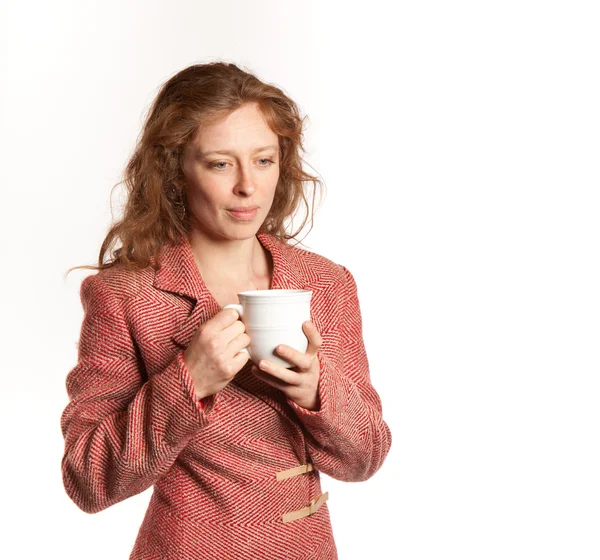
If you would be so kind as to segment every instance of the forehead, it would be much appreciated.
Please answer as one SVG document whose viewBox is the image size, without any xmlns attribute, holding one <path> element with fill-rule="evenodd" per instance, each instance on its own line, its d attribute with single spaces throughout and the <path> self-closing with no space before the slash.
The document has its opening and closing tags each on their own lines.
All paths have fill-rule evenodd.
<svg viewBox="0 0 600 560">
<path fill-rule="evenodd" d="M 267 145 L 278 144 L 278 137 L 269 127 L 261 111 L 255 104 L 242 106 L 216 122 L 204 124 L 199 128 L 193 143 L 203 151 L 211 150 L 252 149 Z"/>
</svg>

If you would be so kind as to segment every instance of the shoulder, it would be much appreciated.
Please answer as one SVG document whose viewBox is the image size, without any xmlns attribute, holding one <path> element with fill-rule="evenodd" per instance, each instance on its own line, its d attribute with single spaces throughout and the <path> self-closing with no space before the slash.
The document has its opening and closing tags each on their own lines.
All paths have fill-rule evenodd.
<svg viewBox="0 0 600 560">
<path fill-rule="evenodd" d="M 302 248 L 297 245 L 284 244 L 282 251 L 288 261 L 296 267 L 309 280 L 318 278 L 320 280 L 339 281 L 343 279 L 343 266 L 324 256 L 308 249 Z"/>
<path fill-rule="evenodd" d="M 85 277 L 81 282 L 80 295 L 85 307 L 101 307 L 105 309 L 110 306 L 120 305 L 144 291 L 144 287 L 151 285 L 154 277 L 154 270 L 150 267 L 139 270 L 128 269 L 120 266 L 114 266 L 107 269 L 101 270 Z"/>
<path fill-rule="evenodd" d="M 294 245 L 284 244 L 282 251 L 285 255 L 287 260 L 293 264 L 302 274 L 308 283 L 315 282 L 329 284 L 348 285 L 349 281 L 353 281 L 352 275 L 345 266 L 325 256 L 310 250 Z"/>
<path fill-rule="evenodd" d="M 286 253 L 286 259 L 298 270 L 302 271 L 304 287 L 313 291 L 313 296 L 316 326 L 320 327 L 320 332 L 327 332 L 332 326 L 319 317 L 319 313 L 327 313 L 332 309 L 336 310 L 338 318 L 346 313 L 353 318 L 360 315 L 360 308 L 358 288 L 354 276 L 346 266 L 313 251 L 295 246 L 288 245 L 281 251 Z"/>
</svg>

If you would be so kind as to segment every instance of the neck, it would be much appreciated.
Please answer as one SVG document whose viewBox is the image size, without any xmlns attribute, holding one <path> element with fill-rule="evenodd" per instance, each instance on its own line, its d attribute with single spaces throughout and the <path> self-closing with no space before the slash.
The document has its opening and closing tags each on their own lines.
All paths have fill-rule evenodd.
<svg viewBox="0 0 600 560">
<path fill-rule="evenodd" d="M 264 276 L 264 250 L 256 235 L 246 239 L 234 240 L 225 240 L 212 238 L 196 230 L 192 230 L 188 236 L 191 248 L 197 265 L 203 278 L 210 278 L 236 285 L 242 285 L 255 278 Z"/>
</svg>

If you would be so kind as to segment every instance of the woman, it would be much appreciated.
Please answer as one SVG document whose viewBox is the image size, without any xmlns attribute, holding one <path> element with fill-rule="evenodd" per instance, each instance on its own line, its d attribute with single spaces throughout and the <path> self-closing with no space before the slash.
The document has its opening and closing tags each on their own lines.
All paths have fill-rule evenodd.
<svg viewBox="0 0 600 560">
<path fill-rule="evenodd" d="M 154 102 L 124 177 L 129 191 L 124 217 L 110 229 L 99 254 L 97 273 L 83 279 L 80 292 L 84 313 L 76 365 L 68 374 L 66 385 L 70 400 L 60 420 L 65 442 L 62 470 L 66 492 L 79 508 L 92 514 L 154 486 L 149 506 L 131 553 L 130 559 L 334 559 L 338 556 L 318 471 L 343 481 L 365 481 L 380 468 L 391 446 L 391 432 L 382 418 L 381 400 L 370 382 L 356 283 L 348 269 L 312 252 L 289 245 L 284 223 L 305 199 L 303 183 L 318 180 L 301 169 L 302 124 L 296 104 L 280 90 L 231 64 L 218 62 L 185 68 L 165 83 Z M 245 289 L 311 289 L 311 320 L 302 325 L 309 343 L 305 354 L 284 345 L 281 354 L 296 366 L 288 369 L 267 364 L 259 370 L 242 350 L 250 341 L 235 310 L 221 307 L 238 301 L 237 294 Z M 105 263 L 104 255 L 118 238 L 122 244 Z"/>
</svg>

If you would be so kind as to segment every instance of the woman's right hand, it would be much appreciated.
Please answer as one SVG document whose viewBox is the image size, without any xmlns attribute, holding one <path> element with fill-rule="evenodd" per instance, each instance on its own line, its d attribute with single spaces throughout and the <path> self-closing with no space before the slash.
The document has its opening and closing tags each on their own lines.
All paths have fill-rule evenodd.
<svg viewBox="0 0 600 560">
<path fill-rule="evenodd" d="M 241 350 L 249 345 L 250 338 L 245 332 L 245 325 L 240 321 L 238 312 L 232 308 L 219 310 L 212 318 L 200 325 L 183 354 L 184 361 L 194 383 L 197 395 L 200 399 L 216 393 L 226 386 L 242 368 L 249 359 L 249 355 Z"/>
</svg>

